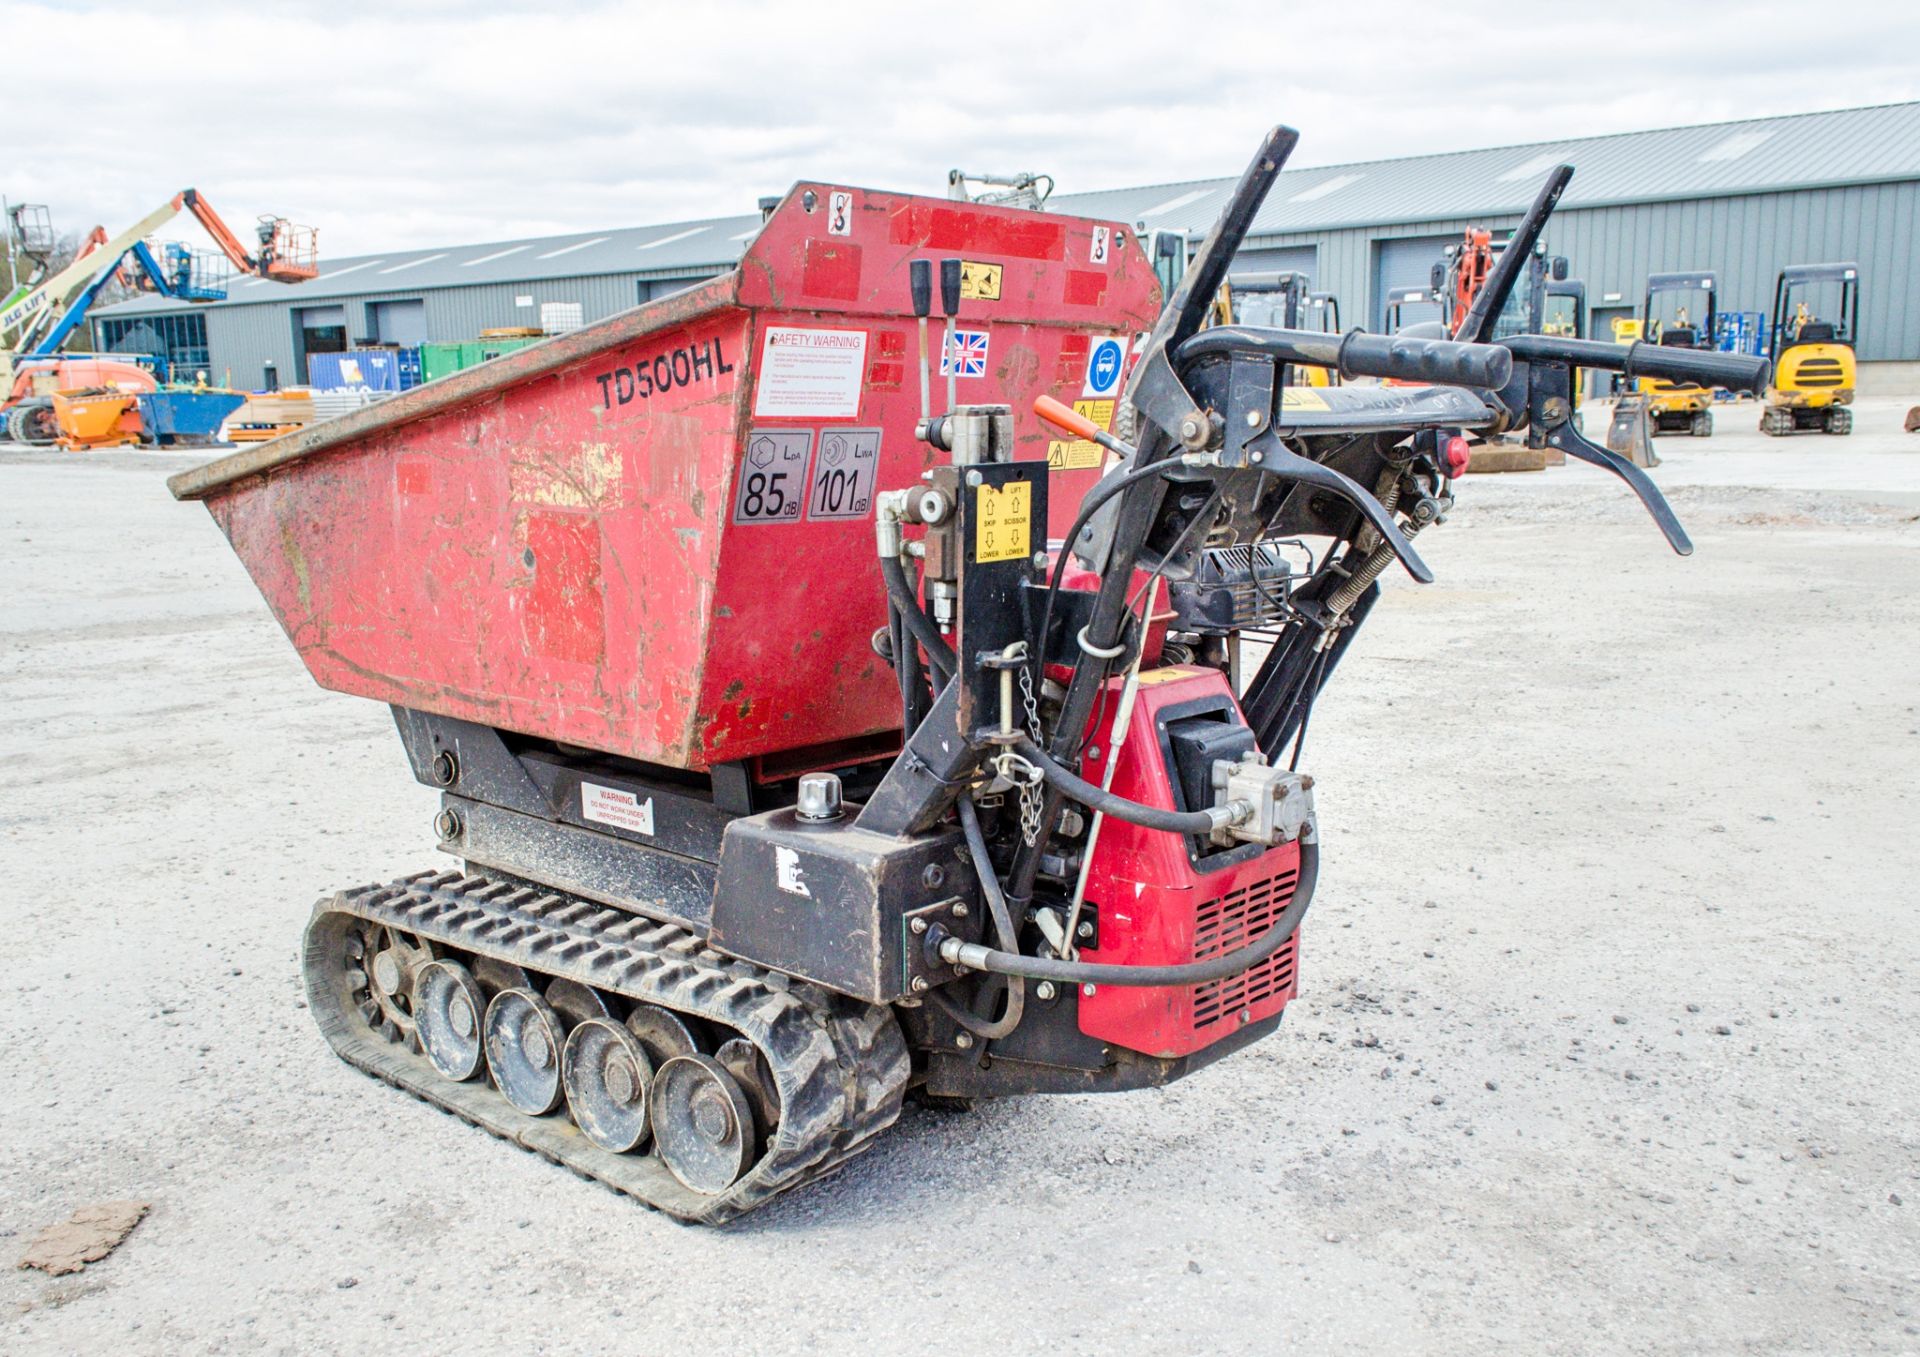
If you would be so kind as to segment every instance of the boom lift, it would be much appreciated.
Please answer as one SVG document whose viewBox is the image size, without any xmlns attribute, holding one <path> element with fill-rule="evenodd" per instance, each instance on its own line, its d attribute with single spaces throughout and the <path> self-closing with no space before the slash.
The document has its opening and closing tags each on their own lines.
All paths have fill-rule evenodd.
<svg viewBox="0 0 1920 1357">
<path fill-rule="evenodd" d="M 1273 1032 L 1296 989 L 1299 928 L 1317 893 L 1322 833 L 1302 752 L 1309 716 L 1396 566 L 1431 581 L 1412 537 L 1447 520 L 1470 431 L 1516 430 L 1625 479 L 1680 554 L 1692 544 L 1651 481 L 1571 426 L 1574 366 L 1758 387 L 1764 360 L 1529 334 L 1488 342 L 1559 191 L 1543 192 L 1449 341 L 1203 323 L 1297 134 L 1267 135 L 1169 300 L 1133 243 L 1089 265 L 1111 223 L 1032 214 L 813 183 L 795 184 L 730 272 L 686 291 L 171 479 L 177 497 L 204 500 L 319 683 L 390 704 L 417 778 L 442 793 L 433 833 L 454 866 L 326 895 L 313 910 L 303 955 L 309 1009 L 339 1056 L 401 1089 L 679 1217 L 717 1223 L 829 1173 L 893 1123 L 908 1092 L 943 1099 L 1160 1087 Z M 946 324 L 979 335 L 977 369 L 951 367 L 943 406 L 908 358 L 932 310 L 936 263 Z M 1048 470 L 1055 430 L 1115 459 L 1101 478 Z M 1426 385 L 1296 390 L 1286 374 L 1301 365 Z M 963 297 L 958 241 L 1005 274 L 998 301 Z M 1241 639 L 1271 641 L 1257 667 L 1234 683 Z M 418 1113 L 398 1101 L 375 1119 L 408 1135 Z M 1122 388 L 1129 340 L 1150 331 Z"/>
<path fill-rule="evenodd" d="M 1855 347 L 1858 327 L 1859 267 L 1853 262 L 1787 266 L 1778 274 L 1774 298 L 1771 347 L 1775 373 L 1761 418 L 1760 431 L 1771 436 L 1812 430 L 1838 435 L 1850 434 L 1857 369 Z"/>
<path fill-rule="evenodd" d="M 256 231 L 258 254 L 251 254 L 198 191 L 187 188 L 110 240 L 97 226 L 77 258 L 62 270 L 23 285 L 0 306 L 0 406 L 9 436 L 20 442 L 49 443 L 55 438 L 51 391 L 77 386 L 63 370 L 59 350 L 109 283 L 118 278 L 173 298 L 199 303 L 225 297 L 224 276 L 208 267 L 208 257 L 177 243 L 165 244 L 158 258 L 146 241 L 183 210 L 190 212 L 219 246 L 220 258 L 242 273 L 282 283 L 298 283 L 317 277 L 313 228 L 295 226 L 280 217 L 263 216 Z M 151 391 L 151 381 L 129 370 L 114 381 Z"/>
<path fill-rule="evenodd" d="M 1650 273 L 1640 315 L 1643 337 L 1659 346 L 1705 352 L 1716 352 L 1717 278 L 1711 271 Z M 1639 393 L 1644 397 L 1651 433 L 1684 433 L 1696 437 L 1709 437 L 1713 430 L 1713 390 L 1695 383 L 1677 383 L 1650 377 L 1639 382 Z"/>
</svg>

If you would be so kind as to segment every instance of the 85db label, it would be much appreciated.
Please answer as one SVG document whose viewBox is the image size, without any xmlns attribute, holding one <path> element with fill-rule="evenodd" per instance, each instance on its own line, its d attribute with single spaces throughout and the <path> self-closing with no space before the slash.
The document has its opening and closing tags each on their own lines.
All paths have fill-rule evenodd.
<svg viewBox="0 0 1920 1357">
<path fill-rule="evenodd" d="M 800 521 L 808 493 L 808 474 L 813 435 L 811 430 L 754 429 L 749 432 L 737 480 L 733 519 L 736 524 L 790 523 Z"/>
</svg>

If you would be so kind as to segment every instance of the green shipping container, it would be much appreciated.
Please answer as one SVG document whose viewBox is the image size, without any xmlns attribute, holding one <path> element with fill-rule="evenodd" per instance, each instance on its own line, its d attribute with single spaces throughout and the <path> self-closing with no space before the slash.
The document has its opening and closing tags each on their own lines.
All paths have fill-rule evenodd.
<svg viewBox="0 0 1920 1357">
<path fill-rule="evenodd" d="M 432 381 L 453 374 L 480 361 L 480 346 L 475 341 L 426 343 L 421 346 L 422 381 Z"/>
<path fill-rule="evenodd" d="M 486 361 L 543 341 L 543 337 L 503 337 L 478 341 L 472 345 L 478 355 L 476 361 Z"/>
</svg>

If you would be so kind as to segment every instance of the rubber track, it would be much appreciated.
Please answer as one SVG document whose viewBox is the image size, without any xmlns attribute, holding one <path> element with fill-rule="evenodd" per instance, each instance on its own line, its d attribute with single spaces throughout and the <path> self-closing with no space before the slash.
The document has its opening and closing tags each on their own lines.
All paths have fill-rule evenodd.
<svg viewBox="0 0 1920 1357">
<path fill-rule="evenodd" d="M 333 1050 L 351 1064 L 501 1137 L 684 1220 L 715 1225 L 735 1218 L 776 1195 L 827 1175 L 897 1119 L 909 1073 L 906 1043 L 890 1010 L 847 998 L 715 952 L 684 929 L 576 899 L 452 871 L 339 892 L 318 901 L 307 930 L 303 967 L 311 1010 Z M 686 1189 L 654 1155 L 611 1154 L 588 1141 L 562 1112 L 538 1119 L 517 1111 L 486 1081 L 456 1083 L 439 1074 L 422 1054 L 375 1034 L 358 1012 L 344 942 L 357 920 L 386 925 L 439 945 L 507 961 L 532 971 L 700 1017 L 741 1032 L 765 1053 L 781 1098 L 781 1122 L 757 1163 L 724 1193 L 709 1196 Z"/>
</svg>

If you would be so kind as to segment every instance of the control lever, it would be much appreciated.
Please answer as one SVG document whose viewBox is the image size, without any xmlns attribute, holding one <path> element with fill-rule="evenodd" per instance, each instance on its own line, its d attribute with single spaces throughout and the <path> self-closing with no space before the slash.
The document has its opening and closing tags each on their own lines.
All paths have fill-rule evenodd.
<svg viewBox="0 0 1920 1357">
<path fill-rule="evenodd" d="M 947 373 L 946 408 L 950 414 L 957 406 L 957 375 L 960 364 L 954 351 L 955 337 L 955 323 L 961 300 L 962 260 L 958 258 L 945 258 L 940 261 L 941 298 L 946 323 L 941 362 Z"/>
<path fill-rule="evenodd" d="M 931 312 L 932 266 L 930 259 L 913 259 L 909 266 L 911 302 L 918 328 L 919 363 L 920 421 L 923 426 L 930 422 L 930 377 L 928 365 L 928 318 Z"/>
<path fill-rule="evenodd" d="M 1677 555 L 1691 555 L 1692 543 L 1667 501 L 1645 472 L 1629 460 L 1586 439 L 1572 424 L 1572 374 L 1575 367 L 1620 372 L 1632 379 L 1643 377 L 1760 392 L 1764 391 L 1771 366 L 1767 359 L 1740 355 L 1688 352 L 1640 342 L 1625 346 L 1553 336 L 1518 335 L 1501 343 L 1527 365 L 1524 375 L 1529 424 L 1542 433 L 1548 445 L 1618 476 L 1636 493 Z"/>
</svg>

